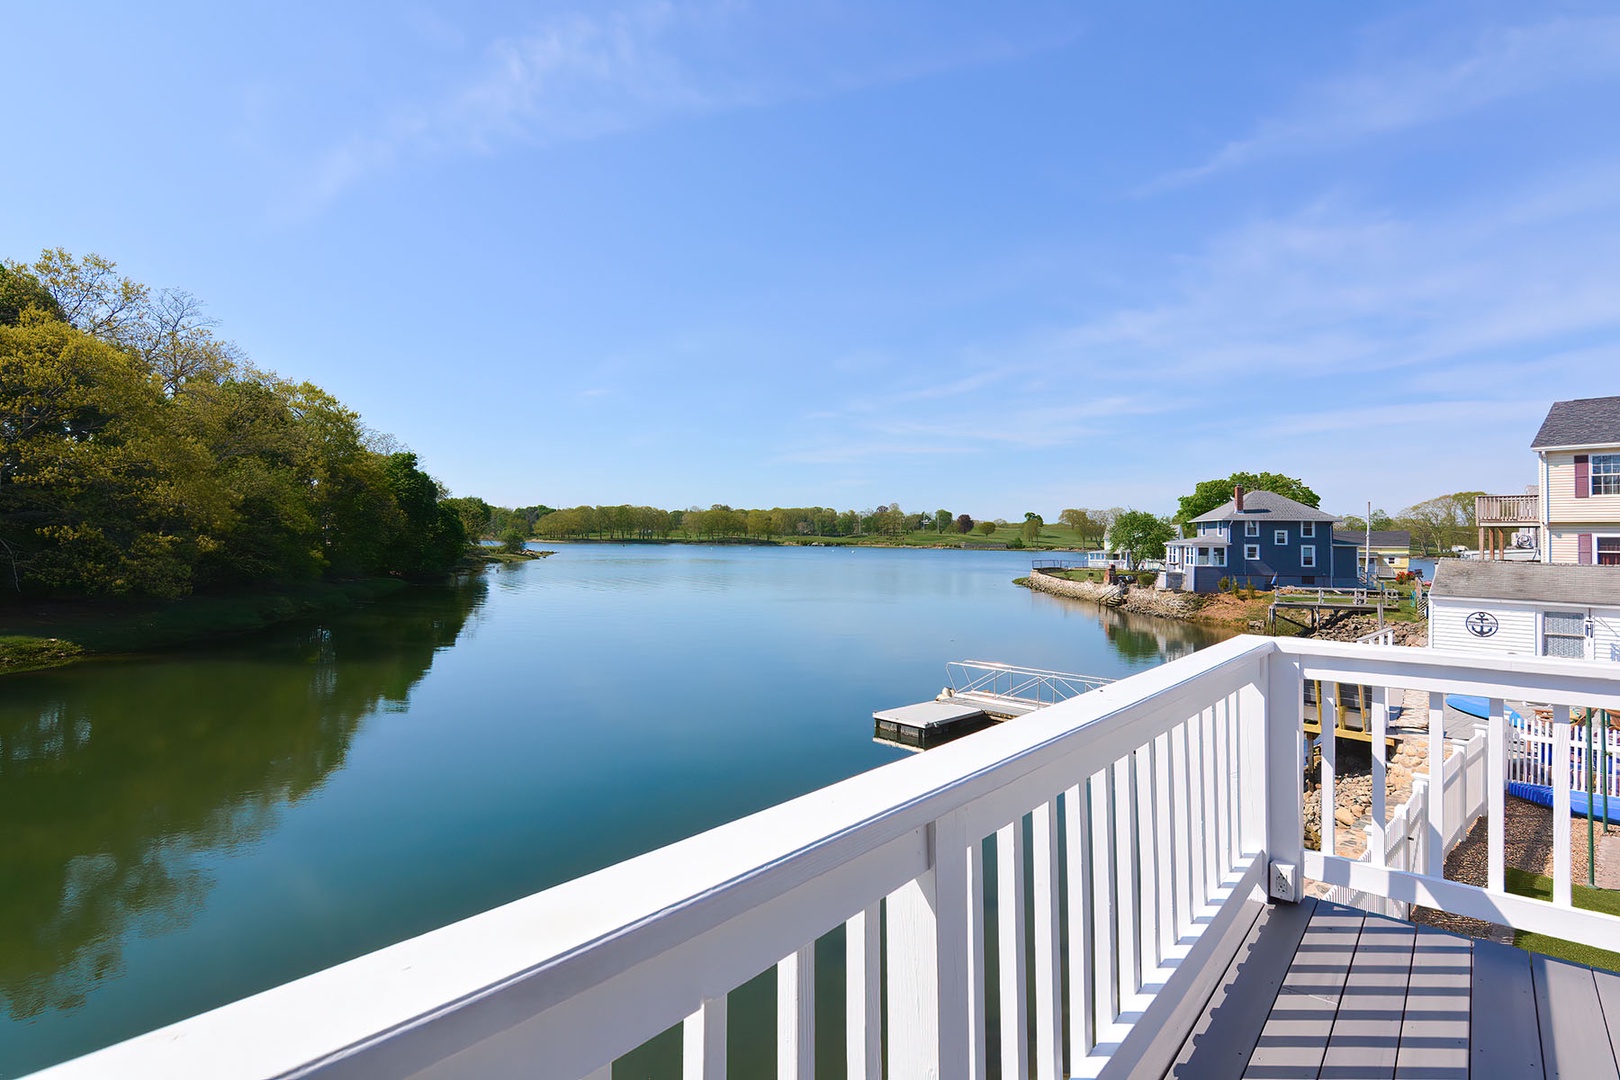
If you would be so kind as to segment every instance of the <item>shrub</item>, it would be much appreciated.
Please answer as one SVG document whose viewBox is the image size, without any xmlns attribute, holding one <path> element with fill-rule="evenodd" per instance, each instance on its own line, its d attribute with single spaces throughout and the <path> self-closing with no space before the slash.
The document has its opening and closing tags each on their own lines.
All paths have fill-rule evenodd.
<svg viewBox="0 0 1620 1080">
<path fill-rule="evenodd" d="M 1225 593 L 1235 594 L 1236 588 L 1236 584 L 1235 579 L 1229 576 L 1223 576 L 1217 583 L 1217 587 L 1220 592 Z"/>
<path fill-rule="evenodd" d="M 1026 545 L 1020 536 L 1015 536 L 1008 541 L 1006 546 L 1010 549 L 1023 549 Z"/>
<path fill-rule="evenodd" d="M 525 550 L 526 538 L 521 530 L 511 526 L 501 535 L 501 546 L 504 551 L 511 554 L 518 554 Z"/>
<path fill-rule="evenodd" d="M 1155 571 L 1139 571 L 1136 579 L 1138 584 L 1144 586 L 1150 586 L 1154 585 L 1157 575 Z"/>
</svg>

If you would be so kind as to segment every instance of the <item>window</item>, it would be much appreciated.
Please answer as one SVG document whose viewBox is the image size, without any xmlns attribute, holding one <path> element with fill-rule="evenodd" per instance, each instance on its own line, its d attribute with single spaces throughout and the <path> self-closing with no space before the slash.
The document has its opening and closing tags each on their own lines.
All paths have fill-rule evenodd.
<svg viewBox="0 0 1620 1080">
<path fill-rule="evenodd" d="M 1244 560 L 1257 561 L 1260 557 L 1259 551 L 1260 547 L 1258 544 L 1244 544 Z"/>
<path fill-rule="evenodd" d="M 1302 522 L 1300 528 L 1302 538 L 1314 538 L 1315 534 L 1315 522 Z"/>
<path fill-rule="evenodd" d="M 1620 566 L 1620 536 L 1596 536 L 1595 541 L 1595 562 L 1600 565 Z"/>
<path fill-rule="evenodd" d="M 1620 454 L 1598 454 L 1590 456 L 1590 491 L 1592 495 L 1620 495 Z"/>
<path fill-rule="evenodd" d="M 1285 546 L 1288 542 L 1288 532 L 1284 529 L 1277 529 L 1274 534 L 1274 544 L 1278 546 Z"/>
<path fill-rule="evenodd" d="M 1225 567 L 1226 563 L 1226 549 L 1223 547 L 1213 549 L 1211 561 L 1213 565 Z"/>
<path fill-rule="evenodd" d="M 1256 520 L 1245 521 L 1245 535 L 1249 537 L 1260 537 L 1260 522 Z"/>
<path fill-rule="evenodd" d="M 1543 646 L 1542 655 L 1550 657 L 1571 658 L 1585 658 L 1585 615 L 1580 612 L 1549 612 L 1543 614 Z"/>
<path fill-rule="evenodd" d="M 1301 545 L 1300 550 L 1300 564 L 1302 568 L 1314 568 L 1316 565 L 1316 549 L 1314 545 Z"/>
</svg>

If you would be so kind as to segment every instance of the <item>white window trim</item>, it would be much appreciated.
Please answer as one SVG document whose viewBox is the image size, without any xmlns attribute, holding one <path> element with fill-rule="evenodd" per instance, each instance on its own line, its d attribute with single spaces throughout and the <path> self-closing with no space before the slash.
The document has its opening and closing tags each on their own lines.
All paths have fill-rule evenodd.
<svg viewBox="0 0 1620 1080">
<path fill-rule="evenodd" d="M 1302 538 L 1315 538 L 1315 522 L 1307 521 L 1300 524 Z"/>
<path fill-rule="evenodd" d="M 1300 564 L 1302 568 L 1317 569 L 1316 556 L 1316 547 L 1313 543 L 1312 545 L 1300 545 L 1299 549 L 1300 553 Z"/>
<path fill-rule="evenodd" d="M 1245 535 L 1249 537 L 1260 537 L 1260 522 L 1257 520 L 1250 520 L 1245 522 Z"/>
<path fill-rule="evenodd" d="M 1274 546 L 1287 546 L 1288 542 L 1288 533 L 1286 529 L 1278 529 L 1274 531 Z"/>
<path fill-rule="evenodd" d="M 1588 495 L 1592 497 L 1604 497 L 1614 495 L 1620 495 L 1620 487 L 1613 491 L 1598 492 L 1597 487 L 1597 481 L 1598 477 L 1597 466 L 1599 459 L 1612 459 L 1617 472 L 1607 472 L 1601 475 L 1616 478 L 1616 483 L 1620 485 L 1620 454 L 1589 454 L 1588 463 Z"/>
<path fill-rule="evenodd" d="M 1598 565 L 1598 544 L 1600 540 L 1611 540 L 1620 539 L 1620 533 L 1592 533 L 1592 553 L 1594 565 Z"/>
<path fill-rule="evenodd" d="M 1543 657 L 1551 656 L 1547 651 L 1547 642 L 1546 615 L 1553 614 L 1578 616 L 1583 619 L 1582 632 L 1580 639 L 1582 643 L 1582 657 L 1587 656 L 1591 650 L 1585 643 L 1590 640 L 1585 634 L 1585 627 L 1592 617 L 1590 611 L 1583 609 L 1538 609 L 1536 613 L 1537 655 Z M 1556 636 L 1567 639 L 1575 635 L 1561 634 Z"/>
<path fill-rule="evenodd" d="M 1250 561 L 1258 561 L 1260 557 L 1259 552 L 1260 544 L 1244 544 L 1244 559 Z"/>
</svg>

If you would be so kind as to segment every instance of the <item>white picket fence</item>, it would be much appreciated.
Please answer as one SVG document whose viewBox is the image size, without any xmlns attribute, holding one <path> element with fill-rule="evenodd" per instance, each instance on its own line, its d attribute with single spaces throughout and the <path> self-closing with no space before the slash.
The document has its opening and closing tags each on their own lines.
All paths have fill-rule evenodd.
<svg viewBox="0 0 1620 1080">
<path fill-rule="evenodd" d="M 1483 731 L 1464 743 L 1451 743 L 1454 751 L 1445 762 L 1443 787 L 1444 801 L 1441 862 L 1465 838 L 1476 821 L 1485 814 L 1488 805 L 1487 776 L 1487 739 Z M 1431 835 L 1429 825 L 1430 780 L 1425 776 L 1416 776 L 1413 781 L 1411 797 L 1392 811 L 1383 832 L 1385 866 L 1406 871 L 1420 871 L 1427 865 Z M 1401 919 L 1407 918 L 1411 904 L 1341 885 L 1330 888 L 1327 899 Z M 1377 840 L 1372 826 L 1366 829 L 1368 856 Z"/>
<path fill-rule="evenodd" d="M 1567 769 L 1571 790 L 1606 793 L 1612 798 L 1620 798 L 1620 731 L 1612 719 L 1606 731 L 1601 723 L 1571 722 L 1568 726 Z M 1555 741 L 1555 723 L 1532 715 L 1515 722 L 1509 733 L 1508 780 L 1551 787 L 1554 783 Z"/>
</svg>

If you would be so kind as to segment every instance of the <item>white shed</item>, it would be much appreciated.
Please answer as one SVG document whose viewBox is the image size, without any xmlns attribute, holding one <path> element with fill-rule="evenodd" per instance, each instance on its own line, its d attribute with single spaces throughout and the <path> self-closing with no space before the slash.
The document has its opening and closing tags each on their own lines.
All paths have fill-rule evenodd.
<svg viewBox="0 0 1620 1080">
<path fill-rule="evenodd" d="M 1445 559 L 1438 563 L 1430 596 L 1429 645 L 1434 648 L 1477 653 L 1578 658 L 1620 662 L 1620 569 L 1598 566 Z"/>
</svg>

